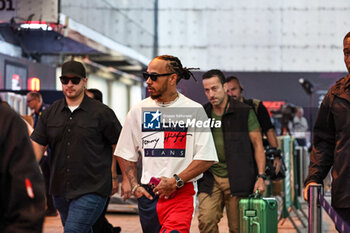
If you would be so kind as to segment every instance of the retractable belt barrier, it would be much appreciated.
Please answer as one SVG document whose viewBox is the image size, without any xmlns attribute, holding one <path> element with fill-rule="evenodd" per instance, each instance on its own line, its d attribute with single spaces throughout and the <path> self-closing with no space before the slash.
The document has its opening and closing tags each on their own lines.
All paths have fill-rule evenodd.
<svg viewBox="0 0 350 233">
<path fill-rule="evenodd" d="M 309 233 L 317 232 L 321 232 L 322 221 L 321 212 L 321 208 L 319 207 L 322 207 L 332 220 L 334 223 L 338 231 L 342 233 L 349 233 L 350 231 L 350 227 L 338 214 L 332 207 L 324 197 L 321 193 L 321 185 L 310 185 L 309 192 L 310 196 L 309 197 Z"/>
<path fill-rule="evenodd" d="M 320 192 L 318 197 L 320 202 L 320 203 L 323 208 L 327 213 L 334 223 L 337 229 L 344 233 L 346 233 L 350 232 L 350 228 L 348 224 L 345 222 L 343 220 L 332 207 L 327 201 L 321 193 Z"/>
</svg>

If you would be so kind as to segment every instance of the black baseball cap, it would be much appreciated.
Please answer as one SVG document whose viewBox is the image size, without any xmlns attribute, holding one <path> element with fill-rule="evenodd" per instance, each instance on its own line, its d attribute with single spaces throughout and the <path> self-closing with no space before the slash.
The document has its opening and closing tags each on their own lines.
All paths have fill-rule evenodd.
<svg viewBox="0 0 350 233">
<path fill-rule="evenodd" d="M 60 78 L 63 77 L 68 77 L 72 76 L 76 77 L 85 78 L 86 76 L 86 72 L 84 67 L 82 63 L 72 60 L 71 61 L 65 62 L 62 66 L 62 73 Z"/>
</svg>

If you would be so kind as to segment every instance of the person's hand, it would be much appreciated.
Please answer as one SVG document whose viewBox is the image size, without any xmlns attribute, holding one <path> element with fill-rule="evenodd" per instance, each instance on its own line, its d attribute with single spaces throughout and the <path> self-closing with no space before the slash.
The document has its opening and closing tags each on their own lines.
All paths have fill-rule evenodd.
<svg viewBox="0 0 350 233">
<path fill-rule="evenodd" d="M 125 200 L 129 198 L 130 198 L 131 194 L 131 189 L 132 191 L 131 186 L 129 180 L 123 177 L 123 179 L 121 189 L 121 195 L 123 198 Z"/>
<path fill-rule="evenodd" d="M 281 159 L 279 157 L 275 157 L 273 163 L 273 165 L 275 169 L 275 174 L 277 175 L 279 173 L 281 165 Z"/>
<path fill-rule="evenodd" d="M 315 182 L 312 182 L 308 183 L 303 191 L 303 196 L 305 201 L 308 201 L 308 195 L 309 187 L 310 185 L 314 185 L 318 183 Z"/>
<path fill-rule="evenodd" d="M 116 178 L 112 178 L 112 188 L 111 195 L 109 196 L 111 196 L 118 192 L 118 182 Z"/>
<path fill-rule="evenodd" d="M 156 195 L 159 195 L 160 198 L 168 199 L 171 194 L 176 191 L 176 181 L 174 177 L 170 178 L 164 177 L 160 177 L 160 183 L 156 186 L 154 190 L 153 190 Z"/>
<path fill-rule="evenodd" d="M 257 189 L 259 193 L 259 194 L 263 194 L 265 190 L 265 183 L 263 179 L 259 177 L 256 182 L 254 188 L 254 193 Z"/>
<path fill-rule="evenodd" d="M 140 197 L 144 196 L 151 200 L 153 200 L 153 198 L 151 194 L 147 192 L 147 190 L 141 186 L 139 186 L 134 190 L 134 194 L 136 198 L 140 198 Z"/>
</svg>

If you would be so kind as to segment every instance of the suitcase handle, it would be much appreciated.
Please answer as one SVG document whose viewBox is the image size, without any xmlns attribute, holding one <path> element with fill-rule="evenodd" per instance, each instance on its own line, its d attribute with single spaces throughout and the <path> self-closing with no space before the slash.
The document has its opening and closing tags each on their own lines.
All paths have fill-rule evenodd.
<svg viewBox="0 0 350 233">
<path fill-rule="evenodd" d="M 259 190 L 258 189 L 255 191 L 256 192 L 251 194 L 247 197 L 252 198 L 259 198 L 262 196 L 259 194 Z"/>
<path fill-rule="evenodd" d="M 251 225 L 256 225 L 257 231 L 257 233 L 260 233 L 260 226 L 259 222 L 253 221 L 252 220 Z"/>
<path fill-rule="evenodd" d="M 253 229 L 254 224 L 255 225 L 257 230 L 256 233 L 260 233 L 260 223 L 255 221 L 253 221 L 249 222 L 249 217 L 244 216 L 243 219 L 244 219 L 246 223 L 246 227 L 247 231 L 249 229 Z M 251 227 L 248 226 L 250 225 Z"/>
</svg>

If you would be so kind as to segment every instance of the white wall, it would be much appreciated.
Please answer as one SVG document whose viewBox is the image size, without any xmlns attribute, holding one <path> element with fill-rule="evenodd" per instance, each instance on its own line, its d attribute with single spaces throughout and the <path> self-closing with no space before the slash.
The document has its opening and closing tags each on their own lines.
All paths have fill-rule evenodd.
<svg viewBox="0 0 350 233">
<path fill-rule="evenodd" d="M 350 29 L 350 21 L 348 17 L 350 10 L 350 0 L 344 0 L 295 0 L 291 1 L 271 0 L 238 0 L 234 1 L 220 0 L 159 0 L 159 54 L 169 54 L 178 56 L 186 67 L 199 67 L 203 70 L 216 68 L 228 71 L 271 71 L 322 72 L 326 71 L 339 72 L 346 71 L 342 57 L 342 40 L 344 36 Z M 74 1 L 62 0 L 62 12 L 72 18 L 128 47 L 132 48 L 151 59 L 154 31 L 154 0 L 141 1 L 133 0 L 116 0 L 92 1 L 78 0 Z"/>
<path fill-rule="evenodd" d="M 128 96 L 127 86 L 119 82 L 116 81 L 112 83 L 112 90 L 113 90 L 111 94 L 112 97 L 110 107 L 113 109 L 122 125 L 124 123 L 127 113 L 129 109 L 128 102 L 127 100 Z"/>
<path fill-rule="evenodd" d="M 61 12 L 78 22 L 83 24 L 92 29 L 124 45 L 137 51 L 147 57 L 152 57 L 154 28 L 154 13 L 153 8 L 154 0 L 141 1 L 137 0 L 105 0 L 101 1 L 93 0 L 77 0 L 73 1 L 69 0 L 61 0 Z"/>
<path fill-rule="evenodd" d="M 110 105 L 110 103 L 108 100 L 108 85 L 107 80 L 99 77 L 92 74 L 89 74 L 88 77 L 88 81 L 87 86 L 88 90 L 89 88 L 93 88 L 97 89 L 101 91 L 103 95 L 103 103 L 107 105 Z"/>
<path fill-rule="evenodd" d="M 139 85 L 131 86 L 130 89 L 130 108 L 134 106 L 136 104 L 141 101 L 142 97 L 141 82 Z"/>
<path fill-rule="evenodd" d="M 231 1 L 221 0 L 214 1 L 206 0 L 198 1 L 165 0 L 160 1 L 159 32 L 160 54 L 173 54 L 179 56 L 185 66 L 199 67 L 203 70 L 217 68 L 229 71 L 305 71 L 309 72 L 320 71 L 345 71 L 342 55 L 342 39 L 350 29 L 350 21 L 348 17 L 350 9 L 350 1 L 346 0 L 329 1 L 321 0 L 304 1 L 300 0 L 291 1 L 269 0 L 262 1 L 258 0 Z"/>
<path fill-rule="evenodd" d="M 142 84 L 137 85 L 129 86 L 117 80 L 110 81 L 90 74 L 88 82 L 88 88 L 96 88 L 100 90 L 103 94 L 103 100 L 104 104 L 108 105 L 115 113 L 122 125 L 125 120 L 127 113 L 132 106 L 141 100 L 141 90 L 140 85 Z M 129 104 L 129 99 L 130 101 L 130 107 Z"/>
</svg>

